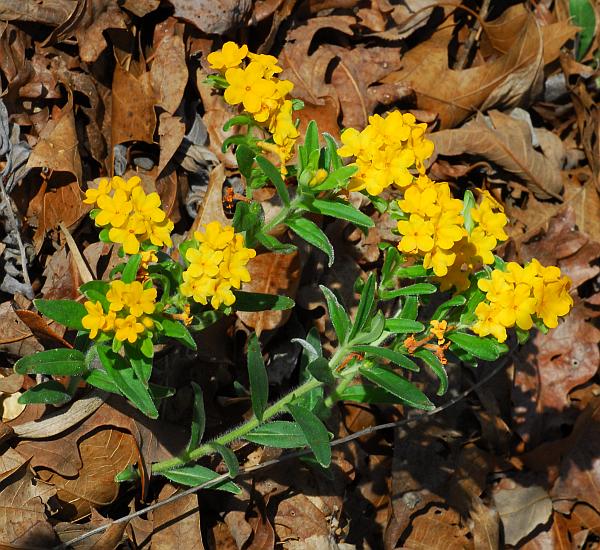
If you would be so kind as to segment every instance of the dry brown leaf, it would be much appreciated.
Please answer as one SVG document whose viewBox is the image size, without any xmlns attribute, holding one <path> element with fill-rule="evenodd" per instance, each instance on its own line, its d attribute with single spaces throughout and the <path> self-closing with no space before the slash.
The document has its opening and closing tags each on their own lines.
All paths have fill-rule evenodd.
<svg viewBox="0 0 600 550">
<path fill-rule="evenodd" d="M 139 17 L 143 17 L 149 13 L 157 9 L 160 4 L 160 0 L 125 0 L 122 4 L 124 8 L 130 11 Z"/>
<path fill-rule="evenodd" d="M 0 19 L 3 21 L 27 21 L 45 24 L 51 26 L 56 26 L 68 19 L 77 4 L 72 0 L 54 0 L 51 2 L 45 2 L 41 4 L 38 0 L 0 0 Z"/>
<path fill-rule="evenodd" d="M 42 351 L 43 347 L 33 335 L 32 331 L 29 328 L 17 315 L 10 302 L 5 302 L 0 305 L 0 325 L 2 329 L 0 336 L 0 351 L 19 357 L 26 356 L 38 351 Z"/>
<path fill-rule="evenodd" d="M 205 550 L 200 529 L 200 512 L 197 494 L 192 494 L 171 503 L 161 506 L 152 512 L 153 526 L 154 530 L 152 536 L 152 547 L 161 550 L 180 550 L 183 541 L 187 548 Z M 177 492 L 174 486 L 167 484 L 162 489 L 158 497 L 158 501 L 164 500 Z"/>
<path fill-rule="evenodd" d="M 120 64 L 116 62 L 112 85 L 112 129 L 111 142 L 113 147 L 118 144 L 134 140 L 152 143 L 156 124 L 156 117 L 154 108 L 156 101 L 149 72 L 144 72 L 138 77 L 123 68 Z"/>
<path fill-rule="evenodd" d="M 79 277 L 67 247 L 64 246 L 50 257 L 44 269 L 43 275 L 46 279 L 42 288 L 41 293 L 44 299 L 76 299 L 79 295 L 79 286 L 82 282 Z"/>
<path fill-rule="evenodd" d="M 175 7 L 175 16 L 191 22 L 201 30 L 208 34 L 222 34 L 239 27 L 246 21 L 250 14 L 252 9 L 252 4 L 251 0 L 168 0 Z"/>
<path fill-rule="evenodd" d="M 452 36 L 452 29 L 448 28 L 438 33 L 438 40 L 428 40 L 409 51 L 403 58 L 403 68 L 386 78 L 383 82 L 400 82 L 411 87 L 415 91 L 418 108 L 438 113 L 443 128 L 453 128 L 476 111 L 511 107 L 528 103 L 541 89 L 543 77 L 544 49 L 542 32 L 534 15 L 529 15 L 526 21 L 511 38 L 511 45 L 506 53 L 475 67 L 463 70 L 451 70 L 448 55 L 448 46 Z M 499 19 L 507 17 L 506 12 Z"/>
<path fill-rule="evenodd" d="M 213 221 L 217 221 L 224 225 L 231 225 L 230 221 L 225 215 L 223 209 L 223 185 L 225 178 L 225 172 L 223 164 L 219 164 L 211 171 L 207 190 L 196 217 L 188 233 L 189 237 L 193 236 L 193 232 L 198 230 L 203 226 Z"/>
<path fill-rule="evenodd" d="M 156 47 L 150 73 L 151 80 L 158 105 L 171 114 L 175 113 L 182 100 L 188 77 L 188 71 L 186 63 L 184 43 L 181 37 L 176 34 L 172 34 L 163 37 Z"/>
<path fill-rule="evenodd" d="M 468 154 L 480 156 L 523 180 L 530 186 L 533 193 L 540 198 L 556 198 L 560 200 L 563 187 L 561 174 L 550 160 L 533 148 L 530 129 L 526 122 L 516 119 L 498 111 L 493 111 L 489 113 L 489 121 L 480 114 L 473 120 L 458 129 L 436 132 L 431 136 L 438 154 L 449 156 Z"/>
<path fill-rule="evenodd" d="M 576 546 L 571 544 L 567 522 L 562 514 L 554 512 L 553 519 L 546 528 L 538 532 L 534 538 L 529 539 L 520 546 L 520 550 L 566 550 Z M 581 548 L 578 544 L 576 547 Z"/>
<path fill-rule="evenodd" d="M 300 257 L 297 251 L 291 254 L 277 254 L 268 252 L 258 255 L 250 261 L 247 267 L 251 277 L 251 281 L 244 285 L 244 291 L 284 295 L 294 299 L 298 287 L 301 271 Z M 278 311 L 246 312 L 238 311 L 237 316 L 249 327 L 255 330 L 258 335 L 264 330 L 273 330 L 285 324 L 290 316 L 291 310 Z"/>
<path fill-rule="evenodd" d="M 306 495 L 299 494 L 295 494 L 281 501 L 278 505 L 276 514 L 273 521 L 273 526 L 279 539 L 284 540 L 291 538 L 295 538 L 301 540 L 313 535 L 328 535 L 330 530 L 326 517 L 311 501 Z"/>
<path fill-rule="evenodd" d="M 429 550 L 433 548 L 443 548 L 447 550 L 464 550 L 473 548 L 473 543 L 468 537 L 468 528 L 463 525 L 459 514 L 454 510 L 433 506 L 422 515 L 415 517 L 411 525 L 411 531 L 403 546 L 412 550 Z"/>
<path fill-rule="evenodd" d="M 20 459 L 15 451 L 10 448 L 0 462 L 0 524 L 2 528 L 0 532 L 0 544 L 13 545 L 13 547 L 29 548 L 52 547 L 56 542 L 54 532 L 47 519 L 45 505 L 50 497 L 55 494 L 56 490 L 44 483 L 34 480 L 33 476 L 26 461 Z"/>
<path fill-rule="evenodd" d="M 564 446 L 569 450 L 563 454 L 560 466 L 560 474 L 551 491 L 555 510 L 568 515 L 576 502 L 584 503 L 594 508 L 596 512 L 600 511 L 600 493 L 597 488 L 600 484 L 600 463 L 597 458 L 600 454 L 600 402 L 596 398 L 578 418 L 570 436 L 564 440 Z"/>
<path fill-rule="evenodd" d="M 69 348 L 74 347 L 62 337 L 63 331 L 58 323 L 51 321 L 53 329 L 48 324 L 38 313 L 26 310 L 14 310 L 21 321 L 27 325 L 37 340 L 46 348 L 64 347 Z M 54 329 L 59 330 L 62 334 L 57 333 Z"/>
<path fill-rule="evenodd" d="M 65 505 L 64 511 L 70 520 L 77 520 L 90 513 L 91 507 L 108 505 L 116 499 L 119 489 L 119 485 L 114 479 L 117 473 L 139 461 L 139 455 L 134 437 L 130 433 L 110 428 L 106 428 L 93 432 L 80 440 L 78 447 L 82 465 L 75 477 L 66 477 L 42 467 L 37 469 L 37 474 L 43 481 L 56 487 L 58 491 L 57 496 Z"/>
<path fill-rule="evenodd" d="M 158 132 L 160 140 L 160 154 L 158 168 L 158 174 L 161 174 L 163 170 L 171 159 L 179 147 L 185 135 L 185 124 L 179 117 L 171 115 L 168 113 L 161 113 L 159 117 L 159 127 Z"/>
<path fill-rule="evenodd" d="M 513 489 L 502 489 L 495 491 L 493 497 L 504 528 L 504 541 L 510 545 L 516 545 L 539 525 L 546 523 L 552 514 L 552 502 L 546 490 L 538 486 L 531 486 L 527 487 L 517 487 Z"/>
</svg>

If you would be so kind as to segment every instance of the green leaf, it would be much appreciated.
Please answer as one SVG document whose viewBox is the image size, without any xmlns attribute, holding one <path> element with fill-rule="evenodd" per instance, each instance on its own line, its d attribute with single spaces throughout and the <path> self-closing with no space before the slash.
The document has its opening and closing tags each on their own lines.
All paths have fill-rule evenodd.
<svg viewBox="0 0 600 550">
<path fill-rule="evenodd" d="M 253 333 L 250 337 L 248 345 L 248 361 L 247 359 L 250 387 L 250 391 L 253 411 L 259 421 L 262 421 L 263 414 L 267 406 L 269 386 L 267 373 L 256 333 Z"/>
<path fill-rule="evenodd" d="M 437 286 L 427 283 L 418 283 L 410 285 L 391 291 L 386 291 L 380 292 L 381 296 L 381 299 L 388 300 L 403 296 L 414 296 L 426 294 L 432 294 L 437 292 Z"/>
<path fill-rule="evenodd" d="M 386 286 L 383 284 L 389 280 L 394 274 L 394 269 L 397 264 L 400 260 L 400 255 L 398 249 L 394 247 L 391 247 L 386 250 L 384 262 L 381 271 L 381 276 L 382 286 Z"/>
<path fill-rule="evenodd" d="M 71 300 L 53 300 L 35 299 L 34 304 L 39 312 L 65 326 L 69 328 L 80 330 L 85 330 L 81 323 L 82 318 L 87 315 L 87 311 L 81 303 Z"/>
<path fill-rule="evenodd" d="M 463 208 L 461 213 L 463 217 L 464 221 L 464 226 L 468 233 L 472 233 L 471 232 L 474 226 L 474 222 L 471 210 L 476 207 L 476 202 L 473 194 L 470 190 L 466 190 L 464 194 L 463 203 Z"/>
<path fill-rule="evenodd" d="M 396 396 L 409 405 L 413 407 L 425 410 L 431 410 L 435 408 L 426 395 L 407 380 L 390 370 L 376 365 L 368 367 L 360 367 L 360 372 L 366 379 Z"/>
<path fill-rule="evenodd" d="M 330 165 L 326 164 L 326 168 L 330 168 L 332 170 L 336 170 L 343 166 L 342 161 L 337 152 L 338 145 L 334 138 L 330 134 L 323 132 L 322 134 L 326 144 L 326 148 L 329 154 Z"/>
<path fill-rule="evenodd" d="M 189 486 L 198 486 L 221 476 L 212 470 L 203 466 L 197 465 L 192 466 L 187 466 L 161 472 L 162 475 L 172 481 Z M 230 481 L 223 480 L 217 484 L 211 485 L 206 488 L 222 490 L 235 494 L 239 494 L 241 490 L 237 485 Z"/>
<path fill-rule="evenodd" d="M 237 148 L 235 154 L 239 170 L 242 175 L 248 180 L 250 179 L 255 156 L 255 152 L 245 144 L 240 144 Z"/>
<path fill-rule="evenodd" d="M 349 338 L 350 341 L 362 330 L 369 320 L 375 302 L 376 284 L 375 275 L 371 272 L 361 292 L 361 295 L 354 322 Z"/>
<path fill-rule="evenodd" d="M 144 355 L 139 348 L 128 343 L 125 343 L 125 347 L 126 355 L 132 367 L 135 374 L 145 387 L 147 388 L 152 371 L 152 366 L 153 364 L 152 359 Z"/>
<path fill-rule="evenodd" d="M 71 395 L 67 393 L 63 385 L 53 379 L 39 384 L 28 390 L 18 398 L 18 403 L 23 404 L 50 404 L 57 405 L 66 403 L 71 399 Z"/>
<path fill-rule="evenodd" d="M 100 302 L 105 312 L 109 310 L 109 302 L 106 295 L 110 287 L 109 282 L 93 280 L 83 284 L 80 287 L 80 292 L 86 296 L 90 300 L 94 302 Z"/>
<path fill-rule="evenodd" d="M 460 306 L 464 305 L 467 301 L 465 297 L 461 295 L 456 295 L 458 296 L 454 296 L 439 306 L 434 313 L 431 320 L 438 320 L 443 318 L 451 308 Z"/>
<path fill-rule="evenodd" d="M 102 390 L 110 392 L 118 395 L 122 395 L 122 393 L 118 387 L 109 375 L 105 371 L 98 369 L 93 369 L 83 376 L 87 383 Z"/>
<path fill-rule="evenodd" d="M 84 354 L 76 349 L 51 349 L 53 350 L 42 351 L 22 358 L 17 361 L 14 366 L 15 372 L 21 374 L 41 374 L 67 376 L 73 376 L 83 374 L 87 369 Z"/>
<path fill-rule="evenodd" d="M 249 292 L 238 290 L 232 291 L 236 297 L 235 308 L 238 311 L 266 311 L 270 310 L 277 311 L 290 309 L 294 307 L 295 303 L 291 298 L 281 295 L 274 295 L 262 293 Z"/>
<path fill-rule="evenodd" d="M 194 394 L 194 400 L 192 414 L 192 420 L 190 438 L 186 448 L 188 452 L 196 448 L 202 439 L 205 430 L 206 420 L 204 405 L 203 394 L 201 387 L 192 380 L 191 384 Z"/>
<path fill-rule="evenodd" d="M 308 166 L 310 157 L 313 152 L 319 148 L 319 140 L 317 123 L 312 119 L 307 126 L 305 134 L 304 144 L 298 147 L 300 164 L 300 171 L 304 170 Z"/>
<path fill-rule="evenodd" d="M 334 189 L 339 187 L 343 188 L 347 187 L 349 178 L 357 172 L 358 167 L 354 165 L 344 166 L 331 172 L 323 182 L 310 188 L 314 191 L 321 191 Z"/>
<path fill-rule="evenodd" d="M 576 57 L 577 61 L 581 61 L 591 45 L 593 41 L 596 23 L 595 11 L 590 0 L 570 0 L 569 5 L 569 11 L 573 20 L 573 24 L 581 28 L 576 40 L 577 52 Z"/>
<path fill-rule="evenodd" d="M 491 339 L 477 336 L 460 332 L 450 332 L 446 334 L 446 338 L 458 346 L 472 355 L 486 361 L 493 361 L 499 358 L 501 353 L 500 351 Z"/>
<path fill-rule="evenodd" d="M 150 418 L 158 418 L 158 412 L 155 404 L 148 390 L 141 381 L 133 376 L 133 370 L 129 368 L 124 359 L 115 353 L 110 351 L 102 346 L 97 346 L 98 355 L 103 366 L 107 373 L 123 395 L 129 399 L 136 407 Z"/>
<path fill-rule="evenodd" d="M 416 363 L 402 353 L 386 348 L 376 346 L 363 345 L 353 346 L 352 350 L 369 356 L 373 356 L 390 361 L 395 364 L 412 371 L 418 372 L 420 369 Z"/>
<path fill-rule="evenodd" d="M 399 315 L 399 318 L 414 320 L 416 320 L 418 315 L 418 300 L 416 296 L 409 296 L 405 298 L 402 309 Z"/>
<path fill-rule="evenodd" d="M 326 358 L 322 357 L 318 357 L 312 361 L 307 367 L 308 372 L 316 379 L 325 384 L 330 385 L 334 383 L 334 377 L 330 367 L 329 362 Z"/>
<path fill-rule="evenodd" d="M 385 325 L 385 317 L 382 311 L 378 311 L 371 320 L 369 328 L 358 334 L 353 339 L 353 344 L 369 344 L 380 338 L 383 333 Z"/>
<path fill-rule="evenodd" d="M 419 358 L 426 363 L 429 368 L 435 373 L 439 380 L 439 387 L 437 393 L 440 396 L 446 393 L 448 386 L 448 377 L 444 366 L 438 358 L 438 357 L 428 350 L 421 349 L 414 353 L 415 357 Z"/>
<path fill-rule="evenodd" d="M 257 241 L 269 250 L 275 253 L 284 254 L 290 254 L 296 251 L 297 247 L 290 243 L 282 243 L 276 238 L 271 235 L 268 235 L 261 232 L 258 232 L 255 237 L 256 237 Z"/>
<path fill-rule="evenodd" d="M 338 395 L 340 401 L 353 401 L 362 403 L 375 404 L 398 403 L 403 400 L 379 387 L 361 384 L 355 384 L 344 389 L 342 393 Z"/>
<path fill-rule="evenodd" d="M 415 266 L 402 267 L 395 269 L 394 275 L 400 278 L 411 278 L 426 277 L 428 274 L 428 270 L 421 265 L 413 265 Z"/>
<path fill-rule="evenodd" d="M 244 436 L 244 439 L 257 444 L 267 446 L 278 448 L 298 448 L 308 446 L 307 440 L 299 425 L 293 422 L 276 420 L 260 426 L 256 428 Z"/>
<path fill-rule="evenodd" d="M 318 199 L 314 199 L 311 204 L 311 210 L 315 211 L 324 215 L 330 216 L 334 218 L 346 220 L 351 222 L 358 226 L 368 228 L 374 227 L 374 222 L 370 217 L 363 213 L 347 202 L 328 200 Z"/>
<path fill-rule="evenodd" d="M 221 455 L 226 466 L 227 466 L 230 477 L 234 478 L 238 475 L 239 471 L 239 463 L 235 454 L 229 447 L 213 441 L 207 444 L 207 446 L 213 449 Z"/>
<path fill-rule="evenodd" d="M 350 328 L 350 320 L 346 311 L 340 303 L 334 293 L 328 288 L 320 284 L 319 286 L 325 297 L 327 304 L 329 315 L 340 344 L 346 343 Z"/>
<path fill-rule="evenodd" d="M 305 218 L 297 218 L 285 221 L 286 225 L 300 237 L 312 245 L 324 252 L 329 258 L 328 266 L 331 267 L 334 261 L 334 250 L 332 245 L 323 231 L 313 222 Z"/>
<path fill-rule="evenodd" d="M 136 280 L 137 274 L 141 261 L 141 254 L 135 254 L 130 257 L 125 266 L 122 273 L 122 282 L 129 284 Z"/>
<path fill-rule="evenodd" d="M 331 462 L 331 448 L 329 444 L 329 435 L 327 430 L 322 422 L 316 415 L 306 408 L 290 404 L 287 407 L 304 434 L 309 446 L 313 452 L 318 462 L 324 467 L 328 467 Z"/>
<path fill-rule="evenodd" d="M 142 340 L 140 348 L 141 353 L 148 359 L 152 359 L 154 355 L 154 348 L 151 333 L 146 338 Z"/>
<path fill-rule="evenodd" d="M 223 127 L 223 131 L 228 132 L 232 126 L 253 125 L 254 122 L 251 116 L 247 115 L 237 115 L 228 120 Z"/>
<path fill-rule="evenodd" d="M 165 336 L 173 338 L 185 345 L 192 350 L 196 350 L 197 346 L 192 336 L 187 328 L 180 322 L 165 318 L 160 320 Z"/>
<path fill-rule="evenodd" d="M 385 329 L 390 332 L 398 334 L 415 333 L 423 331 L 426 327 L 421 323 L 410 319 L 398 318 L 394 318 L 390 319 L 387 319 L 385 323 Z"/>
<path fill-rule="evenodd" d="M 271 162 L 264 157 L 259 155 L 255 158 L 257 163 L 263 172 L 275 187 L 285 207 L 290 205 L 290 196 L 284 181 L 278 168 L 274 166 Z"/>
</svg>

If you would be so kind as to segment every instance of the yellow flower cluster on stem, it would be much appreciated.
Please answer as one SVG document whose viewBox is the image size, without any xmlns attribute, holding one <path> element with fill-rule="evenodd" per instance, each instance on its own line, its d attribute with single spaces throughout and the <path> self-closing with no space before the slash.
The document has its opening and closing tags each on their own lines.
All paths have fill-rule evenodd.
<svg viewBox="0 0 600 550">
<path fill-rule="evenodd" d="M 235 233 L 234 228 L 230 226 L 222 226 L 219 222 L 215 221 L 206 225 L 203 232 L 195 232 L 194 235 L 197 245 L 187 249 L 185 257 L 189 265 L 183 274 L 183 282 L 180 288 L 181 293 L 199 303 L 205 305 L 209 303 L 214 309 L 218 309 L 221 305 L 230 306 L 235 302 L 235 296 L 231 290 L 241 288 L 241 284 L 250 281 L 250 275 L 246 267 L 248 261 L 256 255 L 255 250 L 244 247 L 244 237 L 240 234 Z"/>
<path fill-rule="evenodd" d="M 95 339 L 100 332 L 113 334 L 116 340 L 123 342 L 135 343 L 146 330 L 155 326 L 151 316 L 155 311 L 156 307 L 157 290 L 153 287 L 145 288 L 138 280 L 131 283 L 125 283 L 120 280 L 110 282 L 110 287 L 106 295 L 109 305 L 107 312 L 99 301 L 87 301 L 83 304 L 88 314 L 82 318 L 82 324 L 90 333 L 90 338 Z"/>
<path fill-rule="evenodd" d="M 88 189 L 83 203 L 96 205 L 98 211 L 94 219 L 97 225 L 109 229 L 108 236 L 111 241 L 122 245 L 125 253 L 130 254 L 138 253 L 142 244 L 149 241 L 156 246 L 172 246 L 170 234 L 174 226 L 161 208 L 161 201 L 159 195 L 155 192 L 146 195 L 141 185 L 141 180 L 137 175 L 127 180 L 117 176 L 109 180 L 105 178 L 101 179 L 97 189 Z"/>
<path fill-rule="evenodd" d="M 221 49 L 206 56 L 211 68 L 220 71 L 223 75 L 228 85 L 224 93 L 224 98 L 227 103 L 233 106 L 241 105 L 246 112 L 250 114 L 255 121 L 272 135 L 273 143 L 263 141 L 258 143 L 264 150 L 274 153 L 280 160 L 282 173 L 286 172 L 285 164 L 291 158 L 294 145 L 299 135 L 292 116 L 293 108 L 292 102 L 288 97 L 293 88 L 293 83 L 288 80 L 280 79 L 276 76 L 284 69 L 277 65 L 278 61 L 274 56 L 249 52 L 247 46 L 239 46 L 231 41 L 224 44 Z"/>
<path fill-rule="evenodd" d="M 558 318 L 567 314 L 573 305 L 573 300 L 569 292 L 571 281 L 569 277 L 562 275 L 560 269 L 554 266 L 543 266 L 538 260 L 534 259 L 524 267 L 514 262 L 506 263 L 506 271 L 493 270 L 489 279 L 480 279 L 477 286 L 486 293 L 485 300 L 478 304 L 475 310 L 477 321 L 472 327 L 473 332 L 480 336 L 492 335 L 500 342 L 504 342 L 507 337 L 506 329 L 515 326 L 523 330 L 529 330 L 533 325 L 533 318 L 537 317 L 547 328 L 555 328 L 558 324 Z"/>
<path fill-rule="evenodd" d="M 383 117 L 377 114 L 369 117 L 369 124 L 361 131 L 351 128 L 346 129 L 341 136 L 343 146 L 337 151 L 341 157 L 356 157 L 352 165 L 358 166 L 358 170 L 351 180 L 348 189 L 352 191 L 366 190 L 370 195 L 377 195 L 392 184 L 405 188 L 413 182 L 413 176 L 409 169 L 414 166 L 421 174 L 424 170 L 423 162 L 433 154 L 433 143 L 425 138 L 426 124 L 416 122 L 415 115 L 393 111 Z"/>
</svg>

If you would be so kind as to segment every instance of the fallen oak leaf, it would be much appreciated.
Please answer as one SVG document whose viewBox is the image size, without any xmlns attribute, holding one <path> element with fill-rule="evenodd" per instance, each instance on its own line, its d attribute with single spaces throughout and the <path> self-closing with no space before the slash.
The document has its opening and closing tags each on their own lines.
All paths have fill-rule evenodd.
<svg viewBox="0 0 600 550">
<path fill-rule="evenodd" d="M 563 184 L 561 175 L 550 159 L 533 149 L 530 128 L 525 121 L 516 119 L 498 111 L 490 111 L 489 116 L 489 124 L 483 114 L 478 114 L 475 119 L 467 123 L 461 128 L 436 132 L 431 135 L 437 153 L 446 156 L 455 156 L 468 154 L 480 156 L 520 178 L 530 186 L 532 191 L 537 197 L 545 199 L 550 198 L 561 200 Z"/>
</svg>

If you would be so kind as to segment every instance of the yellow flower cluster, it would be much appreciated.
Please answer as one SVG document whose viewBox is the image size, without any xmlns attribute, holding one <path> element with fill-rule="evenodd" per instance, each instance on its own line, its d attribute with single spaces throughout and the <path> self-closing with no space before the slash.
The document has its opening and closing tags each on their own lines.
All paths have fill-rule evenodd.
<svg viewBox="0 0 600 550">
<path fill-rule="evenodd" d="M 258 142 L 262 148 L 277 155 L 281 163 L 281 170 L 285 174 L 285 164 L 291 158 L 294 145 L 299 135 L 292 116 L 292 102 L 287 97 L 293 89 L 293 82 L 280 79 L 275 76 L 283 70 L 274 56 L 249 52 L 246 45 L 239 46 L 231 41 L 224 44 L 222 49 L 211 53 L 206 57 L 212 69 L 218 70 L 223 74 L 228 84 L 223 96 L 227 103 L 234 106 L 242 104 L 244 110 L 248 113 L 273 136 L 273 143 Z"/>
<path fill-rule="evenodd" d="M 125 283 L 120 280 L 111 281 L 106 297 L 109 302 L 109 310 L 105 312 L 102 305 L 99 301 L 88 301 L 83 304 L 88 314 L 82 318 L 82 326 L 90 331 L 90 338 L 96 338 L 99 332 L 107 333 L 114 332 L 114 337 L 121 342 L 126 341 L 134 343 L 146 329 L 151 329 L 155 324 L 149 316 L 155 311 L 156 306 L 157 290 L 153 288 L 145 288 L 138 280 L 131 283 Z"/>
<path fill-rule="evenodd" d="M 98 226 L 109 228 L 108 236 L 111 241 L 123 245 L 123 250 L 128 254 L 135 254 L 139 252 L 141 244 L 148 241 L 157 246 L 172 246 L 170 234 L 174 226 L 161 208 L 161 200 L 157 193 L 146 194 L 141 185 L 141 180 L 137 175 L 127 180 L 117 176 L 109 180 L 105 178 L 101 179 L 97 189 L 88 189 L 83 203 L 97 205 L 98 211 L 94 219 Z"/>
<path fill-rule="evenodd" d="M 256 255 L 255 250 L 244 247 L 244 237 L 240 234 L 236 234 L 232 226 L 222 226 L 219 222 L 215 221 L 205 225 L 205 232 L 195 232 L 194 237 L 199 245 L 187 249 L 185 257 L 189 265 L 183 275 L 183 282 L 180 288 L 181 292 L 184 296 L 191 297 L 198 303 L 206 305 L 210 299 L 211 306 L 216 310 L 222 304 L 229 306 L 235 302 L 235 296 L 231 290 L 241 288 L 241 283 L 250 281 L 250 275 L 246 267 L 248 261 Z"/>
<path fill-rule="evenodd" d="M 425 138 L 426 124 L 417 124 L 414 116 L 409 113 L 402 114 L 398 111 L 391 111 L 385 118 L 377 114 L 369 117 L 369 124 L 362 132 L 352 128 L 346 129 L 341 136 L 343 145 L 337 152 L 343 157 L 355 157 L 354 165 L 359 169 L 350 181 L 349 190 L 358 191 L 365 189 L 372 195 L 377 195 L 392 184 L 405 188 L 413 182 L 413 175 L 408 170 L 415 165 L 420 174 L 424 172 L 423 162 L 433 154 L 433 142 Z"/>
<path fill-rule="evenodd" d="M 473 221 L 473 226 L 470 232 L 465 229 L 463 213 L 464 207 L 463 201 L 452 197 L 449 185 L 443 182 L 437 184 L 425 175 L 421 175 L 404 190 L 403 198 L 397 202 L 401 210 L 410 217 L 406 220 L 398 221 L 397 228 L 402 237 L 397 248 L 406 254 L 423 256 L 423 266 L 427 269 L 431 268 L 441 284 L 442 291 L 455 287 L 460 290 L 464 290 L 470 286 L 469 276 L 479 264 L 492 264 L 494 260 L 493 250 L 499 242 L 507 239 L 504 227 L 508 221 L 500 206 L 487 192 L 483 192 L 480 204 L 471 209 L 470 214 Z"/>
<path fill-rule="evenodd" d="M 571 282 L 569 277 L 561 275 L 560 268 L 553 266 L 544 266 L 534 258 L 529 264 L 523 267 L 513 261 L 506 265 L 507 271 L 493 270 L 489 279 L 479 279 L 478 284 L 479 288 L 486 293 L 485 301 L 480 302 L 475 310 L 478 319 L 472 327 L 473 332 L 480 336 L 492 335 L 500 342 L 504 342 L 507 337 L 506 329 L 515 326 L 528 331 L 533 325 L 534 315 L 549 328 L 558 326 L 558 318 L 567 314 L 573 305 L 573 300 L 569 293 Z"/>
</svg>

